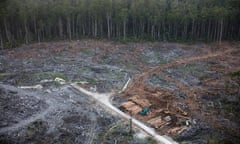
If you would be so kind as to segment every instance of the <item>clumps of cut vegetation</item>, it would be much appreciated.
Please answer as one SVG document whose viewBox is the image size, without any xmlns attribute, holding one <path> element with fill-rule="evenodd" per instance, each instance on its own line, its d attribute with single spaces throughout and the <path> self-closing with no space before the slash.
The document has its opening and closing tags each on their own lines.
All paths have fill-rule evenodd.
<svg viewBox="0 0 240 144">
<path fill-rule="evenodd" d="M 91 84 L 95 84 L 105 82 L 102 80 L 96 79 L 92 78 L 94 79 L 88 79 L 87 82 Z"/>
<path fill-rule="evenodd" d="M 240 70 L 237 71 L 232 73 L 231 75 L 234 77 L 240 77 Z"/>
<path fill-rule="evenodd" d="M 239 98 L 235 101 L 231 101 L 227 99 L 222 100 L 224 110 L 229 113 L 233 113 L 235 116 L 238 115 L 238 114 L 240 110 L 240 106 L 239 108 L 240 102 L 240 98 Z"/>
<path fill-rule="evenodd" d="M 56 77 L 61 78 L 65 80 L 69 79 L 66 77 L 68 76 L 66 76 L 62 73 L 47 72 L 42 72 L 44 73 L 34 73 L 33 76 L 34 77 L 38 79 L 55 79 Z"/>
<path fill-rule="evenodd" d="M 211 144 L 218 144 L 219 142 L 218 138 L 215 136 L 211 136 L 208 138 L 208 142 L 206 143 Z"/>
<path fill-rule="evenodd" d="M 146 140 L 149 144 L 157 144 L 157 141 L 155 140 L 151 137 L 147 137 Z"/>
<path fill-rule="evenodd" d="M 0 80 L 4 79 L 6 77 L 11 75 L 11 73 L 0 73 Z"/>
</svg>

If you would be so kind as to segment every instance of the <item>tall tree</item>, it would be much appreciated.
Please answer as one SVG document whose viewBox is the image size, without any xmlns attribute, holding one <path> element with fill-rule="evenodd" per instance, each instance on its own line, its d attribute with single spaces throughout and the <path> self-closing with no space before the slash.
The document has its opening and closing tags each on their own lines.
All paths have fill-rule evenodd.
<svg viewBox="0 0 240 144">
<path fill-rule="evenodd" d="M 108 39 L 121 38 L 125 39 L 129 36 L 141 39 L 170 40 L 199 40 L 216 41 L 221 44 L 222 40 L 240 40 L 240 0 L 43 0 L 2 0 L 0 3 L 0 47 L 13 47 L 20 43 L 28 43 L 38 41 L 65 39 L 78 39 L 82 37 L 87 37 L 102 38 L 107 37 Z"/>
</svg>

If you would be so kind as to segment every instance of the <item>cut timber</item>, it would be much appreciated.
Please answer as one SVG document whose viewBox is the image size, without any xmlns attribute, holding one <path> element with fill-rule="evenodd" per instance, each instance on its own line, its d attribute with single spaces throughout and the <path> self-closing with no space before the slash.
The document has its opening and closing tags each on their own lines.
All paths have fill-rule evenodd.
<svg viewBox="0 0 240 144">
<path fill-rule="evenodd" d="M 149 124 L 154 125 L 158 123 L 161 123 L 162 121 L 162 117 L 160 116 L 153 118 L 147 121 Z"/>
<path fill-rule="evenodd" d="M 127 110 L 128 109 L 131 107 L 133 107 L 135 104 L 136 106 L 136 104 L 130 101 L 124 103 L 120 106 Z"/>
<path fill-rule="evenodd" d="M 176 106 L 177 110 L 177 111 L 182 112 L 180 113 L 184 116 L 187 116 L 189 114 L 182 109 L 183 108 L 177 107 Z"/>
<path fill-rule="evenodd" d="M 133 102 L 142 107 L 147 107 L 151 106 L 151 105 L 148 100 L 144 99 L 139 99 L 139 98 L 135 96 L 128 99 Z"/>
<path fill-rule="evenodd" d="M 180 127 L 176 127 L 168 130 L 167 132 L 170 134 L 177 134 L 178 135 L 188 128 L 187 126 L 182 126 Z"/>
<path fill-rule="evenodd" d="M 165 126 L 167 122 L 163 121 L 161 116 L 160 116 L 153 118 L 147 121 L 150 125 L 155 126 L 153 127 L 157 129 Z"/>
<path fill-rule="evenodd" d="M 170 122 L 164 122 L 156 127 L 159 129 L 164 128 L 166 126 L 170 124 Z"/>
<path fill-rule="evenodd" d="M 136 105 L 134 106 L 133 106 L 127 109 L 130 113 L 135 114 L 139 113 L 142 109 L 142 108 L 137 105 Z"/>
<path fill-rule="evenodd" d="M 162 109 L 159 109 L 154 112 L 159 113 L 160 113 L 165 110 Z"/>
<path fill-rule="evenodd" d="M 156 93 L 152 94 L 152 95 L 156 97 L 161 96 L 165 93 L 163 92 L 157 91 Z"/>
</svg>

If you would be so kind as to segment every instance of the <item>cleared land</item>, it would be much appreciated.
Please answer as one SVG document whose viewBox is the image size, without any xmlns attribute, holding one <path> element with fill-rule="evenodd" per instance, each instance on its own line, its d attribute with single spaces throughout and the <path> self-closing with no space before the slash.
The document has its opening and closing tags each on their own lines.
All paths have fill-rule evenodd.
<svg viewBox="0 0 240 144">
<path fill-rule="evenodd" d="M 39 143 L 102 143 L 155 143 L 150 139 L 142 139 L 137 136 L 130 136 L 128 122 L 123 122 L 119 117 L 108 112 L 94 100 L 70 87 L 68 83 L 79 82 L 81 87 L 101 93 L 106 92 L 114 92 L 113 104 L 156 130 L 160 134 L 165 134 L 173 137 L 178 141 L 197 143 L 207 143 L 211 141 L 223 141 L 235 143 L 239 143 L 239 118 L 238 114 L 240 101 L 240 47 L 238 43 L 224 43 L 220 46 L 216 44 L 201 44 L 189 45 L 170 43 L 131 43 L 125 44 L 106 41 L 84 40 L 80 41 L 33 44 L 14 49 L 0 51 L 0 122 L 0 143 L 24 143 L 28 142 Z M 133 78 L 124 93 L 117 93 L 130 78 Z M 145 116 L 138 114 L 144 107 L 148 107 L 149 111 Z M 66 84 L 60 84 L 55 78 L 61 78 L 65 80 Z M 29 89 L 22 89 L 24 86 L 36 86 Z"/>
</svg>

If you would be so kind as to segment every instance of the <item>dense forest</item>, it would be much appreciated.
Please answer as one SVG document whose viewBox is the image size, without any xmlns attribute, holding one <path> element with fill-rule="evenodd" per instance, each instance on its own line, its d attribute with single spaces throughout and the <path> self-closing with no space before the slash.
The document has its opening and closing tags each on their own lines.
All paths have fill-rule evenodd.
<svg viewBox="0 0 240 144">
<path fill-rule="evenodd" d="M 129 39 L 135 40 L 138 39 L 168 41 L 186 40 L 195 41 L 217 41 L 221 43 L 222 40 L 240 40 L 240 0 L 0 0 L 0 48 L 14 47 L 22 43 L 38 42 L 51 40 L 91 38 L 97 38 L 120 39 L 124 40 Z"/>
</svg>

